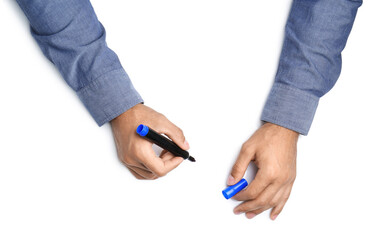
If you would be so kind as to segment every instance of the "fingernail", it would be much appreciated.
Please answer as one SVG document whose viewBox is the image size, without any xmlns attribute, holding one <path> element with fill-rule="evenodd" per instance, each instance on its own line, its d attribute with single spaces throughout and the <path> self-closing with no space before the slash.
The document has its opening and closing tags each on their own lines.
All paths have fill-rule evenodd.
<svg viewBox="0 0 382 240">
<path fill-rule="evenodd" d="M 273 221 L 277 219 L 276 218 L 279 216 L 277 215 L 273 215 L 271 218 Z"/>
<path fill-rule="evenodd" d="M 232 175 L 230 175 L 227 180 L 227 185 L 233 185 L 235 182 L 235 180 Z"/>
<path fill-rule="evenodd" d="M 187 140 L 186 141 L 185 139 L 184 144 L 187 148 L 189 148 L 189 144 Z"/>
<path fill-rule="evenodd" d="M 254 213 L 247 213 L 246 216 L 248 219 L 251 219 L 255 217 L 257 215 Z"/>
</svg>

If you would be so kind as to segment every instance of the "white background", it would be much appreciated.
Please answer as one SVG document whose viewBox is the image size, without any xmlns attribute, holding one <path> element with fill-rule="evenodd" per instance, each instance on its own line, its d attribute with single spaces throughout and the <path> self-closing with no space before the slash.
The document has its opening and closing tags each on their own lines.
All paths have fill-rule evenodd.
<svg viewBox="0 0 382 240">
<path fill-rule="evenodd" d="M 45 59 L 30 34 L 26 18 L 13 0 L 4 0 L 0 5 L 0 239 L 270 239 L 381 239 L 381 184 L 382 84 L 381 80 L 382 30 L 382 2 L 378 0 L 367 0 L 361 8 L 343 56 L 343 72 L 335 88 L 322 99 L 309 136 L 299 138 L 298 175 L 290 199 L 282 213 L 274 223 L 267 212 L 251 220 L 233 214 L 232 210 L 238 203 L 232 200 L 225 200 L 221 194 L 228 174 L 241 145 L 258 127 L 260 114 L 275 75 L 283 37 L 283 32 L 291 1 L 280 0 L 260 1 L 194 0 L 92 1 L 99 18 L 106 28 L 108 45 L 115 51 L 147 105 L 162 113 L 184 130 L 191 147 L 191 153 L 197 159 L 196 163 L 185 162 L 164 178 L 154 181 L 139 181 L 118 161 L 109 124 L 99 128 L 50 62 Z"/>
</svg>

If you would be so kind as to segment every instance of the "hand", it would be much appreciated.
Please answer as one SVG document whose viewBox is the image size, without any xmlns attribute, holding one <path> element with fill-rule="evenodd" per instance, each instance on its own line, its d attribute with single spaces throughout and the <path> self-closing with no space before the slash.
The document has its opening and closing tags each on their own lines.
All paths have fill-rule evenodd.
<svg viewBox="0 0 382 240">
<path fill-rule="evenodd" d="M 138 104 L 111 121 L 111 125 L 116 146 L 119 159 L 124 163 L 135 177 L 139 179 L 155 179 L 164 176 L 179 165 L 184 159 L 180 157 L 176 157 L 164 150 L 159 157 L 157 156 L 152 148 L 152 143 L 140 137 L 136 133 L 136 129 L 139 124 L 145 124 L 159 133 L 167 135 L 170 138 L 180 147 L 185 150 L 189 149 L 189 145 L 185 139 L 182 130 L 169 121 L 165 116 L 142 104 Z"/>
<path fill-rule="evenodd" d="M 266 123 L 256 131 L 243 145 L 235 164 L 227 181 L 228 185 L 236 184 L 244 175 L 250 161 L 254 161 L 258 169 L 255 179 L 251 182 L 247 188 L 237 194 L 234 198 L 239 201 L 244 201 L 233 210 L 235 214 L 245 213 L 246 217 L 250 219 L 268 209 L 272 208 L 270 218 L 275 220 L 282 210 L 289 197 L 296 175 L 296 162 L 298 133 L 271 123 Z"/>
</svg>

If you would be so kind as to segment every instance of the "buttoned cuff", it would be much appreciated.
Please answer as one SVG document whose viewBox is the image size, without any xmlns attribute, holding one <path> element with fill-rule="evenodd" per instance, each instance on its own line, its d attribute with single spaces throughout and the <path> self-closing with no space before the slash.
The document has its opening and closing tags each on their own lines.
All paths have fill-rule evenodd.
<svg viewBox="0 0 382 240">
<path fill-rule="evenodd" d="M 275 83 L 273 86 L 269 95 L 262 113 L 261 120 L 272 123 L 296 131 L 303 135 L 307 135 L 311 125 L 318 105 L 319 99 L 318 97 L 299 89 L 280 83 Z"/>
<path fill-rule="evenodd" d="M 143 100 L 139 94 L 135 89 L 126 72 L 122 69 L 118 69 L 107 73 L 99 77 L 88 85 L 77 92 L 77 94 L 91 115 L 100 127 L 101 126 L 115 118 L 137 104 L 143 102 Z"/>
</svg>

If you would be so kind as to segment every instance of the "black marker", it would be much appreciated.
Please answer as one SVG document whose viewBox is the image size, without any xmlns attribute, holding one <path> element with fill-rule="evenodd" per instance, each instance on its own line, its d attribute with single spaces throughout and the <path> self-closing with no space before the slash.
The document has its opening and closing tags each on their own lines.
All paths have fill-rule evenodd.
<svg viewBox="0 0 382 240">
<path fill-rule="evenodd" d="M 195 159 L 186 151 L 182 149 L 172 141 L 169 139 L 161 135 L 147 126 L 142 124 L 141 124 L 137 127 L 136 131 L 140 136 L 145 138 L 151 142 L 152 142 L 176 156 L 182 157 L 185 159 L 187 159 L 192 162 L 195 162 Z"/>
</svg>

